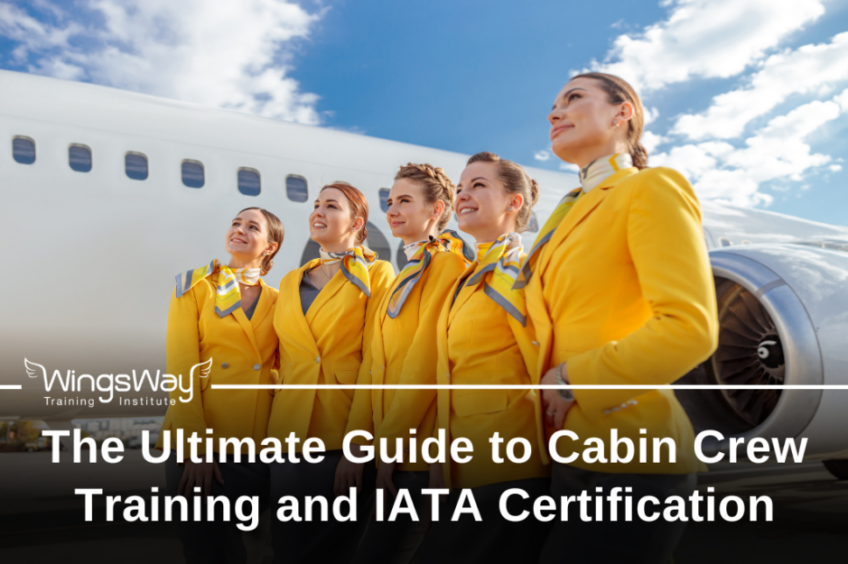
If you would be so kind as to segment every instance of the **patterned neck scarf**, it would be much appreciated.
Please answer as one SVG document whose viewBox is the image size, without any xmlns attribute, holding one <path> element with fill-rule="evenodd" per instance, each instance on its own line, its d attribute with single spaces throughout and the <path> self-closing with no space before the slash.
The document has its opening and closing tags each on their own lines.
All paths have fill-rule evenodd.
<svg viewBox="0 0 848 564">
<path fill-rule="evenodd" d="M 581 187 L 573 190 L 567 194 L 559 203 L 540 231 L 530 251 L 521 267 L 521 271 L 514 285 L 514 289 L 521 289 L 528 283 L 536 266 L 541 250 L 550 239 L 557 228 L 562 222 L 578 199 L 587 192 L 598 185 L 618 171 L 632 166 L 632 157 L 628 154 L 615 154 L 595 160 L 580 171 Z"/>
<path fill-rule="evenodd" d="M 480 255 L 477 260 L 478 266 L 474 274 L 470 276 L 464 285 L 471 286 L 485 281 L 484 292 L 510 315 L 520 322 L 522 326 L 526 325 L 526 306 L 523 292 L 512 289 L 519 272 L 519 268 L 523 255 L 520 234 L 512 232 L 501 236 L 494 243 L 478 245 L 478 251 Z"/>
<path fill-rule="evenodd" d="M 241 306 L 241 299 L 239 285 L 240 283 L 251 286 L 255 286 L 259 283 L 261 268 L 250 268 L 232 269 L 215 259 L 205 266 L 176 275 L 176 297 L 179 298 L 187 292 L 201 280 L 215 273 L 219 274 L 217 286 L 217 292 L 215 306 L 215 311 L 221 318 L 225 317 Z"/>
<path fill-rule="evenodd" d="M 320 250 L 320 264 L 334 264 L 341 261 L 341 269 L 345 277 L 362 291 L 365 296 L 369 298 L 371 297 L 370 285 L 369 266 L 377 260 L 377 254 L 366 247 L 359 245 L 343 253 L 330 253 Z"/>
<path fill-rule="evenodd" d="M 470 249 L 457 233 L 451 230 L 444 230 L 437 238 L 432 237 L 428 240 L 417 242 L 404 247 L 405 252 L 412 251 L 411 255 L 407 254 L 409 260 L 397 278 L 401 280 L 390 297 L 388 303 L 387 312 L 390 318 L 397 318 L 408 296 L 430 264 L 433 255 L 438 252 L 445 251 L 455 253 L 461 257 L 467 266 L 473 258 L 470 254 Z"/>
<path fill-rule="evenodd" d="M 580 171 L 579 176 L 583 192 L 587 193 L 617 171 L 632 167 L 632 156 L 628 153 L 622 154 L 615 154 L 597 159 L 585 167 Z"/>
</svg>

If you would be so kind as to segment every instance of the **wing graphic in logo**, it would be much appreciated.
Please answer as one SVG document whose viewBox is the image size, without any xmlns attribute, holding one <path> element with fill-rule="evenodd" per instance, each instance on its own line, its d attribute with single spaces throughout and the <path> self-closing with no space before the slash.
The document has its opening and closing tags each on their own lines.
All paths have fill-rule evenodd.
<svg viewBox="0 0 848 564">
<path fill-rule="evenodd" d="M 193 380 L 196 372 L 199 378 L 204 378 L 208 377 L 211 372 L 212 362 L 213 364 L 213 360 L 211 357 L 208 361 L 196 364 L 192 367 L 190 376 L 193 382 Z"/>
<path fill-rule="evenodd" d="M 32 362 L 25 358 L 25 366 L 27 374 L 29 378 L 38 378 L 40 374 L 46 378 L 46 370 L 44 366 L 37 363 Z"/>
</svg>

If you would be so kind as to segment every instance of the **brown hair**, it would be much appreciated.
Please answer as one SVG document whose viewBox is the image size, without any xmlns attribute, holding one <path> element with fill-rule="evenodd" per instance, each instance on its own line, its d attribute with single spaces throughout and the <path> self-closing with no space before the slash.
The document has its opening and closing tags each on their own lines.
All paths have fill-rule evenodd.
<svg viewBox="0 0 848 564">
<path fill-rule="evenodd" d="M 445 205 L 445 209 L 436 224 L 436 232 L 440 233 L 448 224 L 455 205 L 456 187 L 442 168 L 438 168 L 426 163 L 422 164 L 409 163 L 401 167 L 393 180 L 407 179 L 417 182 L 422 186 L 426 201 L 429 205 L 441 200 Z"/>
<path fill-rule="evenodd" d="M 273 258 L 281 248 L 284 238 L 284 228 L 282 223 L 278 217 L 272 213 L 262 208 L 256 207 L 251 207 L 241 210 L 239 213 L 250 210 L 256 210 L 262 213 L 266 220 L 268 227 L 268 238 L 269 242 L 277 243 L 277 249 L 269 256 L 264 256 L 261 263 L 261 269 L 260 274 L 263 276 L 267 274 L 273 266 Z"/>
<path fill-rule="evenodd" d="M 498 175 L 507 193 L 513 194 L 518 193 L 524 197 L 524 202 L 518 214 L 516 221 L 516 228 L 520 233 L 525 229 L 530 219 L 531 209 L 538 200 L 539 191 L 537 182 L 528 176 L 522 167 L 511 161 L 503 159 L 491 152 L 479 152 L 468 159 L 467 165 L 477 162 L 485 162 L 497 164 Z"/>
<path fill-rule="evenodd" d="M 609 103 L 615 105 L 627 102 L 632 104 L 634 111 L 632 118 L 628 121 L 627 142 L 634 166 L 641 170 L 648 167 L 648 152 L 640 142 L 644 127 L 644 112 L 640 99 L 631 85 L 618 76 L 602 73 L 582 73 L 569 79 L 588 78 L 598 81 L 599 85 L 607 94 Z"/>
<path fill-rule="evenodd" d="M 323 186 L 319 193 L 329 188 L 333 188 L 342 192 L 348 200 L 351 206 L 351 217 L 354 221 L 359 217 L 363 217 L 363 227 L 359 230 L 356 240 L 356 245 L 360 245 L 367 239 L 367 230 L 368 214 L 369 210 L 367 201 L 363 193 L 351 185 L 339 182 Z"/>
</svg>

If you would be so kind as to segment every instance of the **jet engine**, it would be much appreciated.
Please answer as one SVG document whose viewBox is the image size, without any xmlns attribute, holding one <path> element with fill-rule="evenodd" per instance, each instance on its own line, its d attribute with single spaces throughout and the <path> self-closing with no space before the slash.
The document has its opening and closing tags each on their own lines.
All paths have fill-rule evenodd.
<svg viewBox="0 0 848 564">
<path fill-rule="evenodd" d="M 848 390 L 795 389 L 781 390 L 778 385 L 848 385 L 848 244 L 840 241 L 818 241 L 809 243 L 742 245 L 711 251 L 710 256 L 715 282 L 720 330 L 718 348 L 711 358 L 680 380 L 681 384 L 757 385 L 764 388 L 728 390 L 687 390 L 676 392 L 697 431 L 711 429 L 720 431 L 726 438 L 707 445 L 706 451 L 726 451 L 731 437 L 754 438 L 808 438 L 807 459 L 823 459 L 827 468 L 839 478 L 848 478 L 848 435 L 844 431 L 848 418 Z"/>
</svg>

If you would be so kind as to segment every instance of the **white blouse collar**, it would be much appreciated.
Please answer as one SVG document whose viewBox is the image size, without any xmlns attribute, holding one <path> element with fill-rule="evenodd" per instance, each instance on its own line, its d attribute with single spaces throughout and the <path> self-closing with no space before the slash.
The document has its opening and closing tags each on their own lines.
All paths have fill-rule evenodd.
<svg viewBox="0 0 848 564">
<path fill-rule="evenodd" d="M 584 194 L 588 192 L 616 172 L 623 169 L 632 167 L 632 156 L 628 153 L 622 153 L 605 156 L 595 160 L 585 167 L 581 169 L 579 175 Z"/>
</svg>

